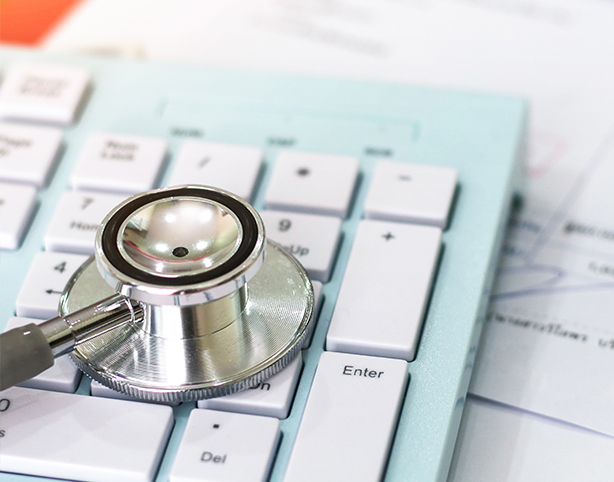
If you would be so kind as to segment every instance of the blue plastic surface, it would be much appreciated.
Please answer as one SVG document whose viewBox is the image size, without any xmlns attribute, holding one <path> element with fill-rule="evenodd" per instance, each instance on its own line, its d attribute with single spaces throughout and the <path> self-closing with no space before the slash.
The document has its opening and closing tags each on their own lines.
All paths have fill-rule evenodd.
<svg viewBox="0 0 614 482">
<path fill-rule="evenodd" d="M 0 253 L 0 327 L 14 314 L 15 299 L 34 254 L 43 248 L 42 237 L 61 193 L 68 187 L 70 172 L 87 133 L 98 130 L 165 137 L 169 140 L 168 174 L 178 148 L 187 137 L 264 147 L 266 164 L 253 204 L 260 209 L 277 152 L 282 149 L 353 155 L 361 159 L 361 175 L 350 215 L 343 223 L 343 239 L 330 283 L 324 284 L 324 301 L 311 347 L 304 355 L 304 370 L 290 416 L 281 423 L 283 434 L 271 480 L 282 480 L 330 320 L 374 165 L 380 158 L 454 167 L 459 171 L 459 188 L 449 229 L 444 234 L 444 250 L 416 358 L 409 366 L 410 382 L 385 477 L 387 481 L 445 481 L 463 407 L 488 294 L 513 194 L 519 187 L 527 104 L 521 99 L 411 87 L 399 84 L 383 84 L 301 77 L 278 74 L 211 69 L 196 65 L 157 64 L 140 61 L 87 57 L 44 55 L 35 51 L 0 50 L 0 66 L 5 73 L 15 61 L 25 60 L 83 66 L 92 72 L 91 91 L 76 125 L 65 129 L 65 150 L 49 185 L 39 191 L 40 204 L 21 250 Z M 156 480 L 166 481 L 189 412 L 196 405 L 192 403 L 175 408 L 176 424 Z M 0 473 L 1 481 L 42 480 L 37 478 Z M 77 393 L 89 393 L 89 381 L 84 378 Z"/>
</svg>

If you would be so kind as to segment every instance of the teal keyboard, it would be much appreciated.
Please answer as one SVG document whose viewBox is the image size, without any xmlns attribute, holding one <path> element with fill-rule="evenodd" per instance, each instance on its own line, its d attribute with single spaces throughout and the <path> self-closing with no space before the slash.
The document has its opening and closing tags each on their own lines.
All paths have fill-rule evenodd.
<svg viewBox="0 0 614 482">
<path fill-rule="evenodd" d="M 61 359 L 65 373 L 39 378 L 0 393 L 0 480 L 8 482 L 48 478 L 78 480 L 223 480 L 446 481 L 491 284 L 513 199 L 520 191 L 527 105 L 521 99 L 385 84 L 106 58 L 52 55 L 30 50 L 4 49 L 0 57 L 0 327 L 28 318 L 40 320 L 53 316 L 65 281 L 93 251 L 93 235 L 104 214 L 128 195 L 156 187 L 186 183 L 213 184 L 246 197 L 262 214 L 268 234 L 300 260 L 314 281 L 318 303 L 313 338 L 298 360 L 271 380 L 232 398 L 171 406 L 123 400 L 76 372 L 68 359 Z M 275 401 L 266 398 L 276 390 Z"/>
</svg>

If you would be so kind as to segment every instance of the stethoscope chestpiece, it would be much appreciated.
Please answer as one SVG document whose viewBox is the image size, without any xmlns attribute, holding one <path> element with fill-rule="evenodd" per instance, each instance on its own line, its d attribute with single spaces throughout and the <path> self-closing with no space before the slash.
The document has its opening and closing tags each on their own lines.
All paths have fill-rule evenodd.
<svg viewBox="0 0 614 482">
<path fill-rule="evenodd" d="M 185 401 L 226 395 L 259 383 L 285 366 L 301 349 L 312 327 L 313 289 L 305 271 L 295 259 L 276 244 L 266 239 L 263 223 L 255 209 L 242 199 L 226 191 L 204 186 L 188 185 L 145 192 L 130 198 L 118 206 L 105 218 L 97 232 L 95 254 L 71 278 L 60 303 L 60 315 L 71 313 L 118 292 L 143 306 L 143 321 L 123 325 L 80 344 L 71 354 L 74 361 L 91 378 L 122 393 L 154 401 Z"/>
<path fill-rule="evenodd" d="M 177 188 L 152 191 L 135 196 L 116 207 L 104 220 L 96 238 L 96 257 L 99 270 L 104 279 L 118 292 L 133 299 L 150 304 L 184 306 L 203 304 L 223 297 L 237 290 L 256 274 L 263 262 L 265 251 L 265 231 L 260 216 L 248 203 L 236 196 L 218 189 L 195 186 L 183 186 Z"/>
</svg>

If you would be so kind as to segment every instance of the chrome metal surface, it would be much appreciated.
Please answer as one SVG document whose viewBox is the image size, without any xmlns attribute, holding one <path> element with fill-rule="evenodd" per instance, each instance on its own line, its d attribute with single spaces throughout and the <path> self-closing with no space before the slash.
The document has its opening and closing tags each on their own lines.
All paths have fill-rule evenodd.
<svg viewBox="0 0 614 482">
<path fill-rule="evenodd" d="M 146 311 L 145 320 L 142 329 L 148 333 L 166 338 L 189 338 L 207 335 L 224 328 L 238 318 L 245 309 L 247 300 L 247 285 L 244 285 L 235 292 L 220 299 L 199 305 L 187 306 L 172 306 L 164 305 L 160 306 L 143 304 Z"/>
<path fill-rule="evenodd" d="M 114 294 L 91 306 L 87 306 L 75 312 L 51 319 L 39 325 L 51 348 L 55 358 L 71 351 L 79 344 L 129 322 L 137 323 L 143 321 L 144 311 L 140 304 L 117 294 Z"/>
<path fill-rule="evenodd" d="M 246 284 L 258 271 L 264 260 L 266 242 L 263 222 L 255 209 L 240 197 L 223 190 L 204 186 L 187 185 L 150 191 L 131 197 L 115 208 L 103 221 L 97 233 L 95 251 L 98 269 L 103 278 L 115 291 L 133 299 L 152 305 L 188 306 L 199 305 L 228 296 Z"/>
<path fill-rule="evenodd" d="M 118 233 L 116 241 L 123 258 L 136 268 L 146 272 L 166 277 L 173 277 L 196 274 L 209 271 L 229 260 L 239 248 L 243 234 L 241 225 L 235 214 L 214 201 L 200 198 L 174 197 L 152 202 L 139 209 L 123 223 Z"/>
<path fill-rule="evenodd" d="M 207 334 L 192 336 L 180 331 L 166 335 L 166 329 L 159 326 L 163 320 L 124 324 L 77 346 L 71 355 L 76 364 L 90 377 L 120 392 L 150 400 L 165 401 L 183 401 L 227 395 L 254 385 L 269 377 L 284 367 L 302 348 L 312 327 L 312 315 L 314 298 L 312 285 L 305 271 L 295 259 L 275 243 L 268 241 L 266 261 L 247 286 L 247 297 L 237 301 L 245 302 L 244 308 L 235 320 Z M 62 298 L 60 309 L 60 315 L 76 311 L 114 293 L 113 289 L 101 277 L 91 257 L 70 282 Z M 151 332 L 164 333 L 164 337 Z"/>
</svg>

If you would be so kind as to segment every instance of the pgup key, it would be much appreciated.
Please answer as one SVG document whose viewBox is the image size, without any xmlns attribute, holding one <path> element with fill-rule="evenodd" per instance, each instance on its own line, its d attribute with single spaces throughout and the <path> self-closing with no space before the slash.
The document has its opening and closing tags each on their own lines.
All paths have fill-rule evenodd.
<svg viewBox="0 0 614 482">
<path fill-rule="evenodd" d="M 301 263 L 312 279 L 327 282 L 330 277 L 341 236 L 341 220 L 336 217 L 265 210 L 261 214 L 269 237 L 279 243 Z"/>
</svg>

